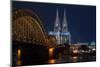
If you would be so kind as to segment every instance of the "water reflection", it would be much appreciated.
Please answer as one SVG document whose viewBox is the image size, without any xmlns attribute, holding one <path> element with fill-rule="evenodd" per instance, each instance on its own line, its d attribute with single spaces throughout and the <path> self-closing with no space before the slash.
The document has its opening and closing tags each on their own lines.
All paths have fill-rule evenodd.
<svg viewBox="0 0 100 67">
<path fill-rule="evenodd" d="M 49 58 L 48 62 L 49 64 L 53 64 L 56 63 L 56 60 L 52 58 L 55 58 L 53 57 L 54 53 L 54 48 L 49 48 Z"/>
<path fill-rule="evenodd" d="M 74 62 L 74 63 L 78 61 L 78 56 L 74 56 L 73 58 L 72 56 L 72 62 Z"/>
<path fill-rule="evenodd" d="M 19 59 L 17 62 L 17 65 L 21 65 L 22 63 L 21 59 L 20 61 Z"/>
<path fill-rule="evenodd" d="M 22 64 L 21 57 L 21 49 L 18 49 L 17 52 L 17 57 L 18 61 L 17 59 L 17 65 L 21 65 Z"/>
<path fill-rule="evenodd" d="M 49 58 L 53 58 L 54 50 L 54 48 L 49 48 Z"/>
<path fill-rule="evenodd" d="M 51 59 L 47 62 L 50 64 L 52 64 L 56 63 L 56 60 L 55 59 Z"/>
<path fill-rule="evenodd" d="M 21 59 L 21 49 L 18 49 L 17 53 L 18 57 L 18 59 Z"/>
<path fill-rule="evenodd" d="M 62 54 L 60 52 L 58 55 L 58 60 L 61 60 L 62 58 Z"/>
<path fill-rule="evenodd" d="M 36 61 L 38 61 L 38 62 L 26 62 L 25 64 L 23 59 L 22 61 L 23 56 L 22 58 L 22 53 L 23 53 L 21 49 L 18 49 L 17 52 L 17 60 L 16 65 L 21 65 L 26 64 L 26 65 L 30 63 L 34 65 L 36 64 L 40 64 L 38 63 L 40 62 L 41 65 L 42 62 L 45 62 L 44 64 L 48 64 L 46 63 L 50 64 L 62 63 L 66 63 L 64 62 L 69 63 L 70 61 L 70 63 L 74 62 L 73 63 L 77 62 L 88 61 L 90 59 L 88 57 L 90 56 L 86 57 L 85 56 L 81 56 L 77 55 L 79 56 L 74 55 L 74 56 L 69 55 L 65 55 L 62 53 L 54 54 L 54 48 L 50 48 L 49 50 L 49 54 L 48 57 L 49 55 L 48 60 L 45 61 L 47 62 L 44 61 L 39 61 L 38 59 L 37 57 Z M 56 58 L 54 57 L 56 54 L 57 57 Z M 94 58 L 90 58 L 92 62 L 92 60 Z M 75 53 L 77 52 L 76 50 Z M 45 59 L 44 57 L 43 59 Z M 28 57 L 28 56 L 27 55 L 27 57 Z M 85 58 L 85 59 L 84 60 L 84 58 Z M 32 60 L 33 60 L 33 59 L 32 58 Z M 88 60 L 85 60 L 86 59 Z"/>
</svg>

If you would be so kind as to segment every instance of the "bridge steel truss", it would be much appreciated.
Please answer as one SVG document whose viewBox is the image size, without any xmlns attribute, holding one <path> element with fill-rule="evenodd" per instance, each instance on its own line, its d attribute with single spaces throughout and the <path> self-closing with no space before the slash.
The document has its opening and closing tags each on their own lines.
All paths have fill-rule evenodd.
<svg viewBox="0 0 100 67">
<path fill-rule="evenodd" d="M 35 15 L 37 14 L 32 11 L 28 9 L 15 9 L 13 10 L 12 23 L 12 39 L 16 41 L 25 42 L 35 44 L 43 44 L 45 46 L 49 46 L 49 47 L 54 45 L 52 43 L 51 40 L 48 40 L 48 36 L 47 36 L 41 21 L 37 15 Z"/>
</svg>

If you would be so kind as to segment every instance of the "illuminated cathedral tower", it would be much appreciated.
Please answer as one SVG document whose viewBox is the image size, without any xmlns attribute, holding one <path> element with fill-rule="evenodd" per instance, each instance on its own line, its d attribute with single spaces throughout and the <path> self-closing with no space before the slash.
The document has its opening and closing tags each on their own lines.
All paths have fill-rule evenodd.
<svg viewBox="0 0 100 67">
<path fill-rule="evenodd" d="M 55 35 L 54 36 L 56 40 L 56 44 L 59 44 L 57 45 L 61 44 L 61 45 L 65 44 L 69 44 L 70 46 L 71 42 L 71 36 L 69 31 L 68 30 L 68 26 L 67 22 L 66 13 L 64 9 L 64 15 L 62 25 L 62 26 L 61 28 L 59 16 L 58 9 L 57 10 L 56 17 L 54 25 L 54 32 L 50 32 L 49 34 L 51 35 Z"/>
<path fill-rule="evenodd" d="M 54 30 L 56 41 L 57 44 L 61 44 L 60 34 L 61 30 L 59 17 L 58 9 L 57 8 L 56 18 L 54 26 Z"/>
<path fill-rule="evenodd" d="M 64 9 L 64 13 L 63 17 L 64 15 L 63 19 L 61 32 L 61 43 L 64 44 L 69 44 L 70 46 L 71 42 L 71 36 L 69 31 L 68 30 L 68 26 L 67 22 L 66 13 Z"/>
</svg>

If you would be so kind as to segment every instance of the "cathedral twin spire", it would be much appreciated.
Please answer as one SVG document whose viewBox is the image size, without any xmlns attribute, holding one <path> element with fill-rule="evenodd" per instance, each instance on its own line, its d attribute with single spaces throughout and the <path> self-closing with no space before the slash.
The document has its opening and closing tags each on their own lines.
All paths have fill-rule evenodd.
<svg viewBox="0 0 100 67">
<path fill-rule="evenodd" d="M 68 32 L 67 22 L 66 17 L 66 13 L 64 8 L 64 12 L 62 25 L 62 29 L 61 27 L 59 15 L 58 9 L 57 8 L 56 18 L 54 26 L 54 30 L 55 32 L 59 31 L 62 32 L 60 31 L 64 32 Z"/>
<path fill-rule="evenodd" d="M 56 18 L 54 26 L 55 24 L 54 29 L 55 32 L 60 31 L 61 27 L 60 29 L 60 22 L 58 10 L 57 8 Z"/>
<path fill-rule="evenodd" d="M 57 42 L 57 44 L 62 44 L 62 42 L 64 38 L 62 37 L 62 33 L 64 33 L 68 32 L 67 22 L 66 17 L 66 13 L 64 8 L 64 16 L 63 14 L 64 18 L 63 16 L 62 29 L 61 27 L 60 20 L 59 16 L 58 9 L 57 10 L 56 17 L 54 27 L 54 32 L 56 33 L 55 37 Z"/>
<path fill-rule="evenodd" d="M 67 22 L 66 17 L 66 13 L 64 8 L 64 14 L 62 26 L 62 32 L 68 32 Z"/>
</svg>

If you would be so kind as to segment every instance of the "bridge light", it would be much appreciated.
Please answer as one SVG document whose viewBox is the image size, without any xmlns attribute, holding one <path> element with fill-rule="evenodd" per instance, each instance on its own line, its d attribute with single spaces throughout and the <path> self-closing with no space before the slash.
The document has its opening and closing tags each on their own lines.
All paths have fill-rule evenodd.
<svg viewBox="0 0 100 67">
<path fill-rule="evenodd" d="M 53 52 L 54 48 L 50 48 L 49 51 L 51 54 Z"/>
<path fill-rule="evenodd" d="M 18 49 L 18 59 L 22 58 L 21 57 L 21 49 Z"/>
<path fill-rule="evenodd" d="M 54 48 L 49 48 L 49 54 L 51 58 L 53 55 Z"/>
</svg>

